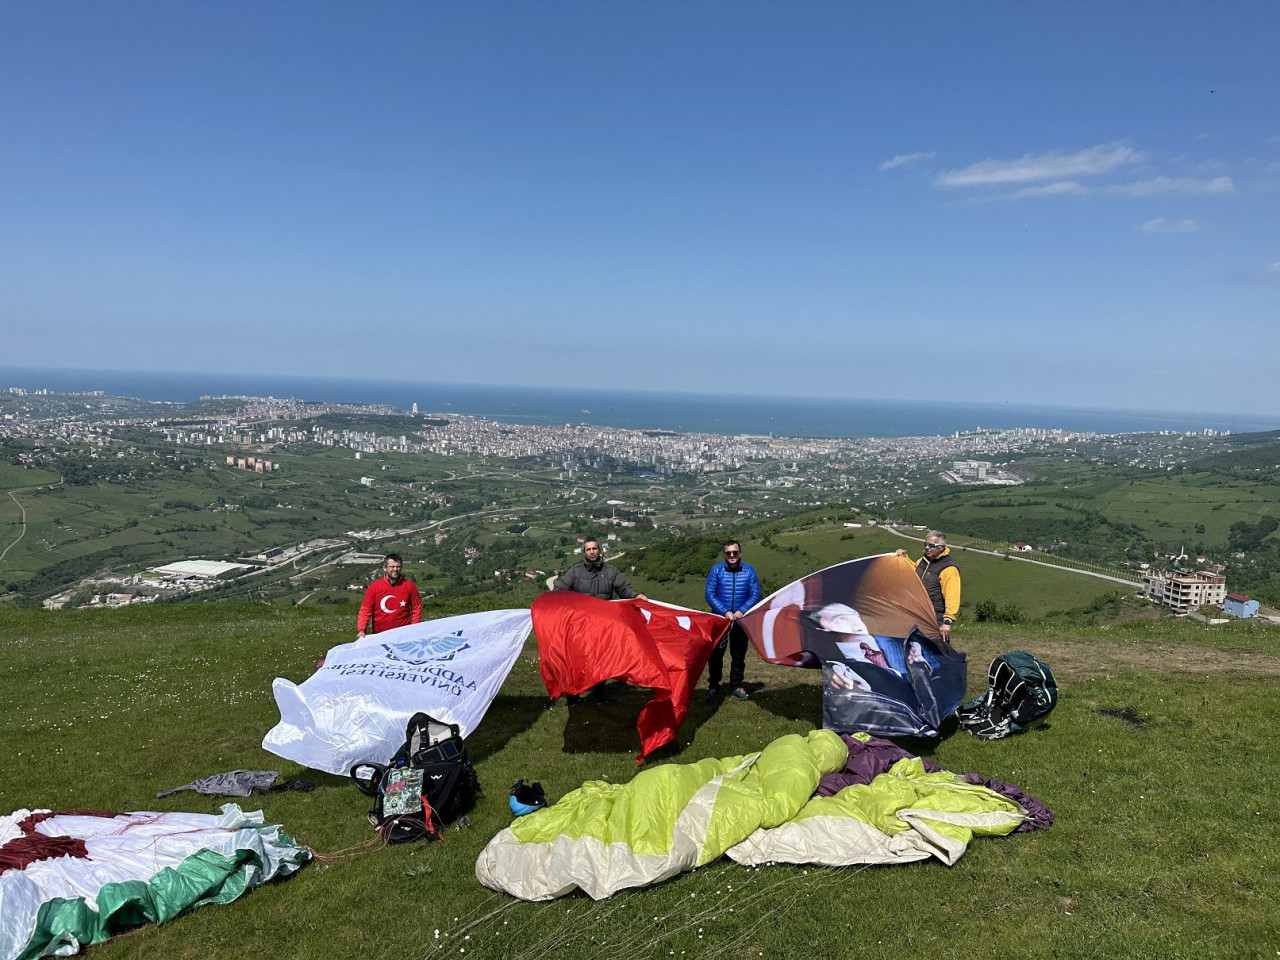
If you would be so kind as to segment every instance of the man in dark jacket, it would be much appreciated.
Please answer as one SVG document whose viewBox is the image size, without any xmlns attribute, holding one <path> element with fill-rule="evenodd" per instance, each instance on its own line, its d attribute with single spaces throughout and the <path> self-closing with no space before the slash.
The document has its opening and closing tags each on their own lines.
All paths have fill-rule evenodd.
<svg viewBox="0 0 1280 960">
<path fill-rule="evenodd" d="M 604 563 L 599 541 L 593 538 L 583 541 L 583 561 L 573 566 L 554 583 L 552 590 L 568 590 L 604 600 L 612 600 L 615 594 L 622 599 L 648 599 L 630 585 L 623 574 L 610 564 Z M 601 682 L 590 691 L 596 700 L 605 698 L 605 683 Z M 580 701 L 578 695 L 567 695 L 566 700 L 570 706 Z"/>
<path fill-rule="evenodd" d="M 749 695 L 743 686 L 748 639 L 739 621 L 744 614 L 761 599 L 761 590 L 756 573 L 752 567 L 741 560 L 741 548 L 739 542 L 731 540 L 723 545 L 724 560 L 713 566 L 706 579 L 705 598 L 712 610 L 731 621 L 730 629 L 713 652 L 708 662 L 708 702 L 714 702 L 718 697 L 723 668 L 724 651 L 727 644 L 731 656 L 730 683 L 731 695 L 740 700 L 749 699 Z"/>
<path fill-rule="evenodd" d="M 610 601 L 616 595 L 622 599 L 647 599 L 630 586 L 624 575 L 613 566 L 604 562 L 599 541 L 587 538 L 583 545 L 583 562 L 573 566 L 554 583 L 553 590 L 568 590 Z"/>
</svg>

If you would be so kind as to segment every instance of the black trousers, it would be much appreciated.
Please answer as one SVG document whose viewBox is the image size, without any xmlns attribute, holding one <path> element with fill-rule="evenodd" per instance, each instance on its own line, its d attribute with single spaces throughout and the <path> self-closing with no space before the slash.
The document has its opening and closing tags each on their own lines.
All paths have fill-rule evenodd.
<svg viewBox="0 0 1280 960">
<path fill-rule="evenodd" d="M 727 645 L 731 658 L 729 685 L 733 687 L 742 686 L 744 679 L 746 654 L 749 643 L 746 633 L 738 621 L 733 621 L 727 635 L 727 641 L 717 645 L 708 662 L 708 678 L 710 687 L 719 687 L 721 683 L 725 650 Z"/>
</svg>

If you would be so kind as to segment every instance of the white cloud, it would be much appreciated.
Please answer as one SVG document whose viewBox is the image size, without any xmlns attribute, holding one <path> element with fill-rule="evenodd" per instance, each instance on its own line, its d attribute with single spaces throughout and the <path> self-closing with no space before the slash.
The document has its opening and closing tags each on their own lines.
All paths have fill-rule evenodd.
<svg viewBox="0 0 1280 960">
<path fill-rule="evenodd" d="M 1258 262 L 1245 266 L 1241 266 L 1227 275 L 1229 279 L 1240 282 L 1264 285 L 1268 287 L 1280 287 L 1280 261 L 1275 261 L 1270 263 Z"/>
<path fill-rule="evenodd" d="M 1189 233 L 1200 230 L 1204 225 L 1202 221 L 1191 218 L 1169 219 L 1160 217 L 1149 220 L 1142 224 L 1140 228 L 1143 232 L 1157 234 Z"/>
<path fill-rule="evenodd" d="M 1137 162 L 1143 159 L 1143 154 L 1122 140 L 1070 153 L 1054 152 L 1037 155 L 1028 154 L 1013 160 L 987 159 L 963 168 L 942 172 L 934 181 L 936 186 L 947 188 L 1005 185 L 1047 180 L 1056 181 L 1070 178 L 1108 173 L 1123 165 Z"/>
<path fill-rule="evenodd" d="M 1236 193 L 1233 177 L 1222 174 L 1225 164 L 1216 158 L 1208 158 L 1191 167 L 1188 157 L 1165 158 L 1163 165 L 1198 175 L 1185 176 L 1155 175 L 1146 179 L 1123 181 L 1125 168 L 1138 163 L 1149 165 L 1149 158 L 1125 140 L 1117 140 L 1070 153 L 1058 151 L 1041 154 L 1029 154 L 1017 159 L 988 159 L 963 167 L 943 171 L 933 179 L 934 187 L 945 189 L 965 189 L 969 203 L 1019 200 L 1044 197 L 1105 195 L 1138 198 L 1160 196 L 1221 196 Z M 883 163 L 880 169 L 888 169 L 907 161 L 905 155 Z M 1176 232 L 1188 232 L 1185 225 Z"/>
<path fill-rule="evenodd" d="M 1217 195 L 1233 193 L 1235 189 L 1232 179 L 1226 175 L 1209 180 L 1185 177 L 1175 178 L 1164 176 L 1158 176 L 1152 179 L 1123 184 L 1114 184 L 1100 189 L 1108 193 L 1134 197 L 1143 197 L 1161 194 L 1194 195 Z"/>
<path fill-rule="evenodd" d="M 1091 192 L 1089 188 L 1073 180 L 1068 180 L 1022 188 L 1011 195 L 1009 199 L 1017 199 L 1046 196 L 1083 195 Z"/>
<path fill-rule="evenodd" d="M 935 152 L 915 152 L 913 153 L 897 155 L 881 163 L 878 168 L 881 171 L 886 171 L 905 166 L 919 162 L 933 159 L 935 156 Z"/>
</svg>

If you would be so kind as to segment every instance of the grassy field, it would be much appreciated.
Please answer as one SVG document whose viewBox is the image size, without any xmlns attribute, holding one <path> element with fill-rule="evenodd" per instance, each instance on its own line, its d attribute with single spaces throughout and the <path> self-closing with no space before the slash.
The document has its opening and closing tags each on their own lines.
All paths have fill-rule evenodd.
<svg viewBox="0 0 1280 960">
<path fill-rule="evenodd" d="M 961 620 L 971 620 L 973 608 L 984 599 L 1016 604 L 1028 617 L 1039 618 L 1057 611 L 1085 609 L 1110 592 L 1135 593 L 1136 588 L 1096 578 L 957 549 L 953 552 L 962 574 Z M 758 535 L 742 534 L 744 558 L 756 568 L 762 582 L 779 587 L 811 571 L 851 559 L 904 549 L 914 558 L 919 558 L 924 532 L 915 532 L 916 540 L 907 539 L 873 527 L 850 532 L 838 524 L 826 523 L 815 526 L 789 529 L 772 537 L 773 547 L 764 546 Z M 657 598 L 703 608 L 703 578 L 690 578 L 683 584 L 651 584 L 644 588 Z"/>
<path fill-rule="evenodd" d="M 1049 660 L 1062 682 L 1062 703 L 1046 722 L 1021 736 L 989 744 L 948 728 L 940 741 L 912 745 L 947 767 L 1016 782 L 1045 801 L 1059 817 L 1050 831 L 976 842 L 958 864 L 832 870 L 782 866 L 750 870 L 722 861 L 651 889 L 625 892 L 599 904 L 578 895 L 542 905 L 518 902 L 479 887 L 472 872 L 479 849 L 510 820 L 505 791 L 519 777 L 542 780 L 553 800 L 588 779 L 626 780 L 634 775 L 634 719 L 645 694 L 621 691 L 607 704 L 548 705 L 531 642 L 469 745 L 487 791 L 465 830 L 449 829 L 443 844 L 378 849 L 339 866 L 310 865 L 293 879 L 266 887 L 225 908 L 198 910 L 162 927 L 142 928 L 91 950 L 93 957 L 235 958 L 413 956 L 522 957 L 757 956 L 1272 957 L 1280 950 L 1280 856 L 1275 847 L 1278 778 L 1269 766 L 1280 753 L 1280 655 L 1267 631 L 1163 622 L 1104 628 L 970 624 L 959 635 L 976 689 L 993 654 L 1022 646 Z M 157 790 L 235 768 L 272 769 L 319 784 L 313 793 L 280 793 L 244 801 L 320 852 L 345 850 L 370 839 L 366 800 L 345 780 L 300 769 L 260 750 L 261 737 L 277 719 L 269 683 L 278 675 L 301 681 L 327 647 L 352 638 L 351 616 L 259 605 L 189 603 L 108 611 L 1 611 L 0 806 L 215 811 L 220 801 L 188 793 L 155 800 Z M 820 718 L 819 690 L 813 673 L 768 666 L 749 658 L 753 700 L 710 707 L 696 702 L 678 740 L 655 762 L 682 762 L 749 751 L 784 733 L 808 731 Z M 778 537 L 778 549 L 749 548 L 762 566 L 804 561 Z"/>
<path fill-rule="evenodd" d="M 280 469 L 267 475 L 226 467 L 217 456 L 198 448 L 184 448 L 183 453 L 200 466 L 182 470 L 144 454 L 118 462 L 122 476 L 103 476 L 83 485 L 60 484 L 57 473 L 0 464 L 0 493 L 15 490 L 27 509 L 28 542 L 11 554 L 9 575 L 16 577 L 47 562 L 48 554 L 64 559 L 91 553 L 109 554 L 125 531 L 137 530 L 153 541 L 174 541 L 167 549 L 213 555 L 241 552 L 338 532 L 350 526 L 396 526 L 429 516 L 436 507 L 431 497 L 475 496 L 487 483 L 483 478 L 451 479 L 459 465 L 446 457 L 424 454 L 410 458 L 389 453 L 380 459 L 355 460 L 349 450 L 309 449 L 305 456 L 286 454 L 277 460 Z M 0 524 L 17 536 L 18 510 L 6 495 Z M 361 486 L 360 477 L 372 475 L 374 486 Z M 520 500 L 513 484 L 509 499 L 518 506 Z"/>
</svg>

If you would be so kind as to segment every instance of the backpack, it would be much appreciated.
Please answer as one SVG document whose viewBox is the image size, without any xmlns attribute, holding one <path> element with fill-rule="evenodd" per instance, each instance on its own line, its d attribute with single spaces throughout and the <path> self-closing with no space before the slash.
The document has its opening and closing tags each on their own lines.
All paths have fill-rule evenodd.
<svg viewBox="0 0 1280 960">
<path fill-rule="evenodd" d="M 468 755 L 458 725 L 443 723 L 419 711 L 408 722 L 405 741 L 386 765 L 374 763 L 357 763 L 350 772 L 358 790 L 376 799 L 369 816 L 372 825 L 390 843 L 403 843 L 422 838 L 437 840 L 442 826 L 464 816 L 481 793 L 478 777 Z"/>
<path fill-rule="evenodd" d="M 989 691 L 961 704 L 955 712 L 961 726 L 982 739 L 999 739 L 1022 730 L 1032 722 L 1049 714 L 1056 705 L 1058 698 L 1057 685 L 1050 666 L 1025 651 L 1018 650 L 995 657 L 988 670 Z"/>
</svg>

